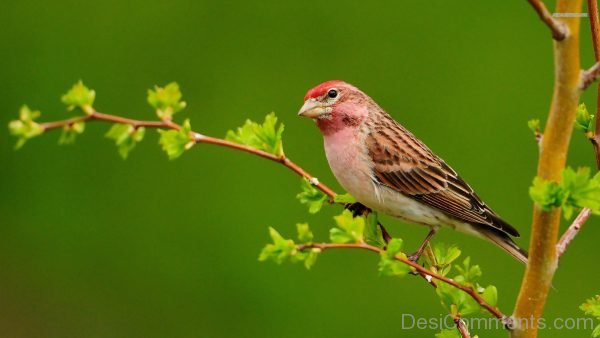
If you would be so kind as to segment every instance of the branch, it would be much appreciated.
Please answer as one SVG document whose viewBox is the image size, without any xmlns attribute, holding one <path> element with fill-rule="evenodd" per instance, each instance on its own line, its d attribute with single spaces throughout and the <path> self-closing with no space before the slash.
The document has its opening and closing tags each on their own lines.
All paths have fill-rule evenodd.
<svg viewBox="0 0 600 338">
<path fill-rule="evenodd" d="M 562 256 L 571 242 L 579 232 L 581 228 L 592 214 L 590 208 L 584 208 L 565 232 L 560 239 L 557 245 L 557 255 L 559 259 Z"/>
<path fill-rule="evenodd" d="M 583 91 L 584 90 L 588 88 L 593 82 L 597 80 L 600 75 L 600 62 L 596 62 L 593 66 L 588 69 L 581 72 L 581 79 L 579 87 L 579 89 Z"/>
<path fill-rule="evenodd" d="M 600 22 L 598 12 L 597 0 L 587 0 L 588 8 L 588 13 L 592 38 L 594 54 L 596 63 L 590 68 L 582 72 L 581 89 L 584 90 L 593 82 L 598 79 L 600 72 Z M 596 126 L 596 134 L 600 134 L 600 124 L 597 119 Z M 597 112 L 600 112 L 600 96 L 597 101 Z M 598 88 L 598 94 L 600 94 L 600 85 Z M 598 166 L 600 169 L 600 162 L 598 162 Z"/>
<path fill-rule="evenodd" d="M 548 27 L 551 31 L 553 39 L 557 41 L 560 41 L 564 40 L 567 34 L 568 30 L 564 23 L 553 18 L 552 14 L 548 10 L 547 8 L 541 0 L 528 0 L 528 1 L 537 13 L 540 18 Z"/>
<path fill-rule="evenodd" d="M 465 324 L 459 316 L 452 315 L 453 319 L 462 338 L 470 338 L 471 336 Z"/>
<path fill-rule="evenodd" d="M 596 63 L 600 62 L 600 20 L 598 11 L 597 0 L 588 0 L 588 14 L 590 21 L 590 27 L 592 34 L 592 39 L 595 58 Z M 598 140 L 598 135 L 600 135 L 600 121 L 597 114 L 600 113 L 600 85 L 597 85 L 597 92 L 596 116 L 595 127 L 595 134 L 591 141 L 594 148 L 596 158 L 597 168 L 600 171 L 600 140 Z"/>
<path fill-rule="evenodd" d="M 498 319 L 504 320 L 506 317 L 499 309 L 486 302 L 475 290 L 467 286 L 460 284 L 449 278 L 434 272 L 408 259 L 399 256 L 395 256 L 394 259 L 415 269 L 418 273 L 446 283 L 466 293 L 491 314 Z M 309 243 L 305 244 L 297 245 L 297 250 L 301 251 L 310 248 L 317 248 L 322 250 L 335 249 L 361 249 L 381 254 L 384 250 L 374 246 L 363 243 L 347 243 L 343 244 L 335 243 Z"/>
<path fill-rule="evenodd" d="M 595 57 L 595 61 L 600 61 L 600 21 L 598 15 L 598 11 L 597 0 L 587 0 L 588 8 L 588 15 L 590 22 L 590 26 L 592 35 L 592 39 Z"/>
<path fill-rule="evenodd" d="M 285 156 L 277 156 L 270 153 L 222 139 L 208 136 L 192 132 L 192 138 L 195 143 L 203 143 L 216 145 L 241 151 L 255 155 L 281 164 L 294 172 L 298 175 L 307 179 L 318 189 L 327 195 L 332 202 L 336 194 L 331 188 L 320 182 L 313 176 L 298 165 Z M 167 129 L 172 129 L 177 130 L 182 129 L 180 125 L 169 120 L 153 121 L 136 120 L 114 115 L 106 114 L 94 111 L 87 115 L 59 121 L 41 123 L 42 128 L 46 131 L 72 125 L 78 122 L 89 121 L 99 121 L 126 124 L 130 125 L 134 128 L 146 127 L 150 128 Z"/>
<path fill-rule="evenodd" d="M 555 81 L 552 102 L 541 145 L 537 176 L 544 180 L 558 182 L 565 165 L 580 93 L 580 74 L 579 35 L 580 17 L 562 17 L 558 19 L 569 33 L 562 39 L 555 39 L 553 46 L 555 58 Z M 561 208 L 546 211 L 535 205 L 531 233 L 529 260 L 514 311 L 515 322 L 520 323 L 523 318 L 534 325 L 518 326 L 510 333 L 512 338 L 533 338 L 537 336 L 537 325 L 542 315 L 546 301 L 558 263 L 557 247 Z M 582 0 L 558 0 L 556 12 L 563 13 L 580 13 Z M 548 14 L 547 10 L 543 11 L 540 1 L 529 1 L 539 13 Z"/>
</svg>

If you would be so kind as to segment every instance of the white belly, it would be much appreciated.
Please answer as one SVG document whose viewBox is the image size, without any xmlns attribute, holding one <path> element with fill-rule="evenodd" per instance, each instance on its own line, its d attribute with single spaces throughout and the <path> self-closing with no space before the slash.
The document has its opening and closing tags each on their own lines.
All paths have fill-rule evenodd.
<svg viewBox="0 0 600 338">
<path fill-rule="evenodd" d="M 445 225 L 450 226 L 464 232 L 473 233 L 472 226 L 450 217 L 437 209 L 430 207 L 389 188 L 376 184 L 367 161 L 366 147 L 361 147 L 362 141 L 357 139 L 360 134 L 347 129 L 325 138 L 325 148 L 328 161 L 334 175 L 345 190 L 355 197 L 357 201 L 372 209 L 385 214 L 402 219 L 408 222 L 433 227 Z"/>
</svg>

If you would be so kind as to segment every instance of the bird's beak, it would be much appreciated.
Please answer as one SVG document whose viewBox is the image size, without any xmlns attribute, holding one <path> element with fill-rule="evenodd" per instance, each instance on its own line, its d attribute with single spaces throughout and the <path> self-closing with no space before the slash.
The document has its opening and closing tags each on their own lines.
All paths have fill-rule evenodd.
<svg viewBox="0 0 600 338">
<path fill-rule="evenodd" d="M 297 115 L 312 118 L 318 118 L 322 116 L 331 112 L 331 107 L 326 106 L 314 99 L 308 99 L 304 104 Z"/>
</svg>

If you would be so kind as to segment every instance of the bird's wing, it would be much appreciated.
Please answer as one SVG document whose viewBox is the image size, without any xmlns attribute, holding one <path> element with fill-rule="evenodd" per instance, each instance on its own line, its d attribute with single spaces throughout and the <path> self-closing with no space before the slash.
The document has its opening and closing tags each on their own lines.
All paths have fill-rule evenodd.
<svg viewBox="0 0 600 338">
<path fill-rule="evenodd" d="M 498 217 L 476 194 L 471 187 L 458 176 L 456 172 L 406 129 L 387 116 L 384 120 L 374 126 L 366 139 L 368 153 L 374 163 L 373 172 L 374 176 L 381 184 L 437 209 L 455 218 L 471 223 L 486 225 L 513 236 L 519 236 L 518 231 Z"/>
</svg>

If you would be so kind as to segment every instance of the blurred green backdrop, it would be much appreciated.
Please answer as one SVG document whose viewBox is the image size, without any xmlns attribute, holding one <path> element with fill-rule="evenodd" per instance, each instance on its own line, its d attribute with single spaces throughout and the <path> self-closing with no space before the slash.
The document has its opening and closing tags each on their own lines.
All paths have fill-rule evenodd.
<svg viewBox="0 0 600 338">
<path fill-rule="evenodd" d="M 310 121 L 295 117 L 307 89 L 328 79 L 343 79 L 359 86 L 458 170 L 497 211 L 523 232 L 522 245 L 528 244 L 531 204 L 527 191 L 535 172 L 537 153 L 526 120 L 547 115 L 553 76 L 550 34 L 525 1 L 395 1 L 361 2 L 285 1 L 20 1 L 4 2 L 1 7 L 0 125 L 6 125 L 24 102 L 43 112 L 42 121 L 68 117 L 58 97 L 79 78 L 97 91 L 96 107 L 101 111 L 141 118 L 154 117 L 145 100 L 147 87 L 178 80 L 189 107 L 177 117 L 190 117 L 196 131 L 219 137 L 248 118 L 259 120 L 274 110 L 286 126 L 284 145 L 287 154 L 321 179 L 339 190 L 324 157 L 321 137 Z M 103 136 L 109 125 L 89 124 L 86 133 L 72 146 L 58 147 L 58 132 L 32 140 L 19 153 L 12 150 L 15 141 L 5 130 L 0 135 L 0 333 L 8 337 L 432 337 L 435 330 L 407 331 L 400 326 L 403 312 L 430 318 L 446 314 L 433 291 L 419 278 L 379 278 L 376 269 L 377 257 L 361 252 L 332 252 L 322 255 L 309 273 L 301 265 L 258 263 L 258 251 L 268 241 L 267 226 L 275 226 L 286 235 L 293 235 L 295 222 L 307 221 L 324 240 L 337 207 L 311 217 L 295 199 L 300 179 L 277 165 L 251 156 L 208 145 L 197 146 L 175 162 L 167 161 L 152 130 L 126 162 L 120 159 L 114 145 Z M 595 239 L 600 235 L 597 219 L 591 220 L 561 263 L 547 309 L 547 317 L 579 316 L 578 304 L 599 291 L 598 251 Z M 457 244 L 484 269 L 484 282 L 494 282 L 500 290 L 500 307 L 510 314 L 524 268 L 490 244 L 446 230 L 437 240 Z M 385 218 L 389 230 L 416 248 L 426 229 Z M 577 133 L 569 161 L 572 166 L 593 165 L 592 147 Z M 582 20 L 584 66 L 592 62 L 587 19 Z M 560 331 L 562 337 L 588 336 L 589 331 Z M 482 331 L 480 337 L 505 337 L 502 331 Z M 594 98 L 589 92 L 585 98 L 592 107 Z"/>
</svg>

